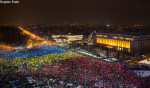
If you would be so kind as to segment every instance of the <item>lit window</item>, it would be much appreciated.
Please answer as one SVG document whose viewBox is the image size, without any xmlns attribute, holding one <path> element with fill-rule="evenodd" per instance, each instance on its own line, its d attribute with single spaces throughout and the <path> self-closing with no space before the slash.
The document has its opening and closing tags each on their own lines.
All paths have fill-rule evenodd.
<svg viewBox="0 0 150 88">
<path fill-rule="evenodd" d="M 135 39 L 131 38 L 124 38 L 129 41 L 133 41 Z"/>
<path fill-rule="evenodd" d="M 103 37 L 103 35 L 96 35 L 99 37 Z"/>
<path fill-rule="evenodd" d="M 105 38 L 107 38 L 107 35 L 104 35 Z"/>
<path fill-rule="evenodd" d="M 119 38 L 115 36 L 112 38 L 116 39 Z"/>
<path fill-rule="evenodd" d="M 120 37 L 118 38 L 123 40 L 125 38 L 122 37 Z"/>
</svg>

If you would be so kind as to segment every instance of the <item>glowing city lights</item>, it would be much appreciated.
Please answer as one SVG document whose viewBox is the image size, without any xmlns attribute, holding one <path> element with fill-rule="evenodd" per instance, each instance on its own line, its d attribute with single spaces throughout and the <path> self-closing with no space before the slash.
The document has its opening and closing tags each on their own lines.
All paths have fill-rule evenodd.
<svg viewBox="0 0 150 88">
<path fill-rule="evenodd" d="M 34 39 L 38 40 L 43 39 L 41 38 L 38 36 L 37 36 L 30 32 L 20 27 L 18 27 L 19 29 L 23 31 L 23 33 L 28 35 L 33 39 Z"/>
<path fill-rule="evenodd" d="M 10 46 L 4 44 L 0 44 L 0 50 L 13 50 L 14 48 Z"/>
<path fill-rule="evenodd" d="M 35 35 L 35 34 L 32 33 L 20 27 L 17 27 L 24 32 L 22 33 L 30 36 L 30 37 L 27 42 L 27 46 L 31 46 L 45 44 L 50 45 L 55 44 L 51 41 L 42 40 L 44 39 L 40 37 Z"/>
</svg>

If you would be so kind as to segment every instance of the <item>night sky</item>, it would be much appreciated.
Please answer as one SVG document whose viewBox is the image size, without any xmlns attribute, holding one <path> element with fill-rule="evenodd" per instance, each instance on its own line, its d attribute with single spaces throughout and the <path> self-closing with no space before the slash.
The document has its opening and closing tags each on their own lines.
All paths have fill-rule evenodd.
<svg viewBox="0 0 150 88">
<path fill-rule="evenodd" d="M 0 24 L 11 24 L 30 23 L 50 24 L 56 24 L 56 25 L 68 23 L 74 23 L 74 22 L 82 24 L 100 23 L 113 24 L 150 24 L 150 0 L 18 0 L 21 2 L 18 4 L 0 4 Z"/>
</svg>

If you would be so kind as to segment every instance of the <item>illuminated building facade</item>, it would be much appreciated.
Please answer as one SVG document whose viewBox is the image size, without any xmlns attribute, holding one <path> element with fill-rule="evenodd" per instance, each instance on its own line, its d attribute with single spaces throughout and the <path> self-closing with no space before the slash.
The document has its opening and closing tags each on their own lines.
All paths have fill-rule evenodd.
<svg viewBox="0 0 150 88">
<path fill-rule="evenodd" d="M 74 41 L 81 40 L 83 39 L 83 35 L 52 35 L 52 36 L 56 42 L 57 43 L 62 43 L 62 39 L 64 42 L 70 43 Z"/>
<path fill-rule="evenodd" d="M 102 45 L 107 47 L 110 46 L 117 50 L 122 51 L 123 51 L 133 54 L 142 54 L 148 52 L 150 49 L 150 35 L 143 35 L 137 36 L 127 35 L 119 34 L 121 35 L 117 34 L 103 33 L 99 33 L 98 35 L 98 33 L 94 35 L 94 45 Z"/>
</svg>

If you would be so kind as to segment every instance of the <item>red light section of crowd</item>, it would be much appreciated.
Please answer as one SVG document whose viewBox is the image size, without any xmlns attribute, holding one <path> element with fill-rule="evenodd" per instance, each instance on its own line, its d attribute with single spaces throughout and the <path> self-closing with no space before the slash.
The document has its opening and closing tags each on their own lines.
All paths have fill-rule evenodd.
<svg viewBox="0 0 150 88">
<path fill-rule="evenodd" d="M 143 84 L 147 82 L 145 78 L 143 78 L 139 77 L 132 73 L 127 71 L 122 68 L 122 64 L 118 63 L 109 63 L 101 61 L 98 61 L 94 59 L 87 57 L 82 56 L 74 58 L 64 60 L 64 61 L 53 63 L 55 64 L 50 65 L 46 65 L 39 69 L 35 71 L 26 72 L 28 71 L 25 69 L 16 72 L 23 72 L 20 74 L 28 74 L 32 75 L 35 74 L 39 74 L 39 78 L 45 76 L 52 75 L 58 79 L 59 80 L 64 80 L 66 79 L 71 81 L 72 82 L 80 83 L 84 84 L 85 80 L 89 84 L 93 82 L 95 82 L 99 84 L 99 86 L 103 85 L 104 86 L 111 87 L 114 85 L 127 85 L 131 87 L 136 87 L 143 83 Z M 130 66 L 131 68 L 131 65 Z"/>
</svg>

